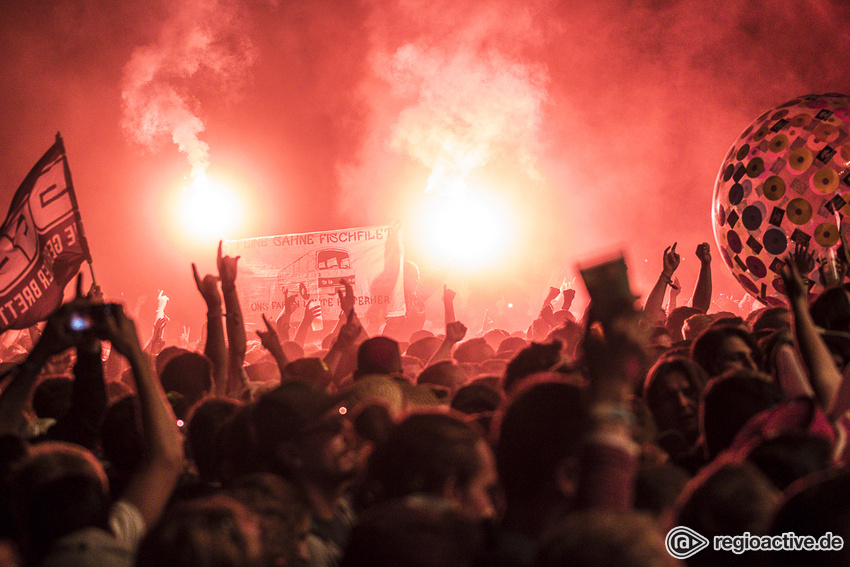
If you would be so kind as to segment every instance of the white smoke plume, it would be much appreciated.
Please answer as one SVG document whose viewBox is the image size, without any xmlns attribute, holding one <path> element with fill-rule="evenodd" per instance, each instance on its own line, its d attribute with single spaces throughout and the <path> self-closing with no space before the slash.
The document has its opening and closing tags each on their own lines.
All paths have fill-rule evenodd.
<svg viewBox="0 0 850 567">
<path fill-rule="evenodd" d="M 496 50 L 478 54 L 476 49 L 448 50 L 408 44 L 398 49 L 393 58 L 391 70 L 393 83 L 405 89 L 413 89 L 417 94 L 416 103 L 400 112 L 393 134 L 392 145 L 394 150 L 408 154 L 434 171 L 425 190 L 451 190 L 452 185 L 463 182 L 474 170 L 499 154 L 518 160 L 530 177 L 536 177 L 535 156 L 547 80 L 545 67 L 512 61 Z"/>
<path fill-rule="evenodd" d="M 549 75 L 545 65 L 522 56 L 517 46 L 526 47 L 536 42 L 536 35 L 527 32 L 534 25 L 528 11 L 508 5 L 485 3 L 468 7 L 460 17 L 469 24 L 456 33 L 440 34 L 445 15 L 442 10 L 425 10 L 412 14 L 408 4 L 405 17 L 434 23 L 435 29 L 432 33 L 425 32 L 397 46 L 388 45 L 385 53 L 374 58 L 376 71 L 389 84 L 398 100 L 409 101 L 398 115 L 392 128 L 390 147 L 398 153 L 412 157 L 432 171 L 425 190 L 453 193 L 463 188 L 468 177 L 477 169 L 497 157 L 517 163 L 527 176 L 537 179 L 536 158 L 539 154 L 540 127 L 548 94 Z"/>
<path fill-rule="evenodd" d="M 136 48 L 124 69 L 122 87 L 123 113 L 122 128 L 131 139 L 149 147 L 155 147 L 168 136 L 188 158 L 193 178 L 201 176 L 209 164 L 209 145 L 198 137 L 206 127 L 198 114 L 199 103 L 192 95 L 193 87 L 208 82 L 232 89 L 243 81 L 256 56 L 256 50 L 242 30 L 243 23 L 237 6 L 225 0 L 202 0 L 197 2 L 173 3 L 173 11 L 163 25 L 156 40 L 150 44 Z"/>
</svg>

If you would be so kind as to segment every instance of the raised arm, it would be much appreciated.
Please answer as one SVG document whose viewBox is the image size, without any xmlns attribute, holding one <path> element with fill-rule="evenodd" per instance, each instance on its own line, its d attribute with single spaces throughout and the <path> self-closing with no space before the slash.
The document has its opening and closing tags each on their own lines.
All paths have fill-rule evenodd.
<svg viewBox="0 0 850 567">
<path fill-rule="evenodd" d="M 183 441 L 176 423 L 176 419 L 158 380 L 155 376 L 139 343 L 134 322 L 124 315 L 123 310 L 117 308 L 106 321 L 106 328 L 103 338 L 110 340 L 114 348 L 128 360 L 135 380 L 143 431 L 144 454 L 142 462 L 130 479 L 121 497 L 135 506 L 141 514 L 147 527 L 157 522 L 175 487 L 184 467 Z"/>
<path fill-rule="evenodd" d="M 631 386 L 644 376 L 647 368 L 646 339 L 638 323 L 639 313 L 628 307 L 602 322 L 605 337 L 589 331 L 585 337 L 583 357 L 589 375 L 588 402 L 589 425 L 581 455 L 575 504 L 583 508 L 598 508 L 623 511 L 631 508 L 634 479 L 637 472 L 639 448 L 632 439 L 631 427 L 635 420 L 630 401 Z M 592 321 L 588 319 L 588 330 Z"/>
<path fill-rule="evenodd" d="M 319 303 L 315 303 L 309 306 L 305 304 L 304 315 L 293 340 L 303 348 L 306 342 L 308 332 L 311 330 L 312 323 L 321 313 L 321 306 Z"/>
<path fill-rule="evenodd" d="M 652 323 L 663 323 L 664 319 L 664 312 L 662 308 L 667 285 L 673 285 L 672 277 L 679 265 L 681 257 L 676 251 L 676 242 L 670 247 L 666 248 L 663 255 L 663 267 L 657 281 L 648 295 L 644 306 L 643 315 L 644 319 Z"/>
<path fill-rule="evenodd" d="M 673 279 L 673 286 L 672 284 L 665 312 L 668 317 L 676 308 L 678 304 L 678 298 L 681 293 L 681 289 L 680 284 L 678 277 L 674 276 Z"/>
<path fill-rule="evenodd" d="M 334 381 L 344 378 L 353 368 L 348 368 L 356 365 L 356 346 L 361 335 L 363 328 L 355 311 L 355 298 L 353 288 L 345 279 L 339 280 L 344 289 L 337 290 L 341 311 L 341 317 L 345 322 L 339 326 L 339 331 L 332 345 L 324 359 L 324 361 L 330 370 Z"/>
<path fill-rule="evenodd" d="M 29 403 L 31 394 L 42 368 L 49 358 L 74 346 L 76 339 L 69 332 L 66 324 L 70 313 L 75 309 L 88 302 L 82 292 L 82 276 L 77 276 L 77 295 L 74 300 L 64 305 L 48 319 L 40 337 L 34 345 L 24 362 L 13 369 L 8 383 L 0 395 L 0 433 L 19 433 L 25 422 L 25 411 Z"/>
<path fill-rule="evenodd" d="M 283 341 L 288 341 L 290 338 L 290 323 L 292 314 L 297 306 L 298 299 L 296 295 L 290 296 L 288 290 L 284 288 L 284 306 L 276 320 L 276 331 L 279 339 Z"/>
<path fill-rule="evenodd" d="M 456 321 L 456 317 L 454 307 L 454 300 L 457 294 L 452 290 L 447 288 L 446 284 L 443 284 L 443 293 L 444 315 L 445 324 Z"/>
<path fill-rule="evenodd" d="M 262 319 L 266 327 L 265 331 L 256 330 L 256 332 L 262 344 L 274 358 L 282 376 L 285 365 L 289 362 L 283 350 L 282 346 L 275 328 L 263 313 Z"/>
<path fill-rule="evenodd" d="M 444 286 L 444 291 L 443 298 L 445 310 L 445 317 L 446 323 L 444 340 L 429 360 L 426 365 L 427 366 L 439 361 L 450 359 L 454 345 L 463 340 L 466 334 L 467 328 L 464 324 L 454 319 L 453 301 L 455 292 L 449 289 Z"/>
<path fill-rule="evenodd" d="M 247 377 L 244 371 L 244 361 L 247 348 L 247 339 L 242 314 L 235 283 L 238 271 L 237 264 L 240 257 L 222 256 L 222 242 L 220 241 L 218 246 L 217 263 L 226 313 L 226 324 L 228 350 L 227 365 L 227 394 L 236 397 L 246 385 Z"/>
<path fill-rule="evenodd" d="M 847 400 L 842 400 L 838 395 L 840 390 L 848 390 L 842 387 L 842 376 L 834 361 L 831 353 L 822 338 L 811 316 L 808 306 L 807 290 L 802 280 L 798 263 L 793 255 L 789 255 L 781 271 L 792 314 L 792 330 L 796 347 L 808 372 L 811 386 L 820 405 L 829 416 L 834 419 L 841 416 L 850 406 Z M 844 394 L 843 398 L 850 397 Z"/>
<path fill-rule="evenodd" d="M 710 308 L 712 293 L 711 260 L 710 247 L 708 243 L 702 243 L 696 247 L 696 255 L 700 262 L 700 269 L 692 300 L 692 307 L 699 309 L 706 314 Z"/>
<path fill-rule="evenodd" d="M 218 288 L 218 277 L 208 274 L 201 278 L 198 272 L 197 267 L 193 262 L 192 266 L 193 274 L 197 287 L 207 306 L 206 337 L 204 352 L 211 362 L 213 367 L 213 379 L 215 383 L 215 390 L 217 395 L 226 395 L 227 381 L 227 351 L 225 345 L 224 330 L 222 322 L 222 300 Z"/>
</svg>

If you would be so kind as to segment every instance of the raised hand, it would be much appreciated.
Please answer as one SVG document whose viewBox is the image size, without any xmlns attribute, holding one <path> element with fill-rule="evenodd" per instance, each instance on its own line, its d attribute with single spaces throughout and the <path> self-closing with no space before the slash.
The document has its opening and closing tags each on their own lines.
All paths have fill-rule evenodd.
<svg viewBox="0 0 850 567">
<path fill-rule="evenodd" d="M 337 340 L 337 344 L 339 348 L 346 348 L 354 344 L 362 331 L 362 325 L 360 322 L 358 317 L 354 316 L 340 328 Z"/>
<path fill-rule="evenodd" d="M 456 294 L 454 290 L 447 288 L 447 284 L 444 284 L 443 289 L 443 302 L 451 302 L 455 300 Z"/>
<path fill-rule="evenodd" d="M 205 301 L 209 309 L 217 308 L 220 309 L 221 303 L 221 297 L 218 288 L 219 277 L 209 274 L 206 275 L 201 279 L 195 263 L 192 264 L 193 275 L 198 289 Z"/>
<path fill-rule="evenodd" d="M 232 257 L 230 256 L 222 256 L 222 241 L 219 241 L 217 256 L 217 266 L 223 290 L 234 287 L 237 274 L 237 263 L 241 256 Z"/>
<path fill-rule="evenodd" d="M 277 349 L 281 349 L 281 346 L 277 332 L 273 324 L 269 322 L 265 314 L 263 314 L 262 319 L 265 325 L 266 329 L 265 331 L 257 330 L 256 333 L 262 344 L 270 353 L 275 353 Z"/>
<path fill-rule="evenodd" d="M 706 242 L 705 242 L 698 245 L 695 252 L 696 257 L 704 264 L 709 264 L 711 261 L 710 245 Z"/>
<path fill-rule="evenodd" d="M 60 307 L 46 322 L 40 339 L 36 345 L 40 353 L 44 352 L 45 358 L 62 352 L 73 346 L 77 345 L 79 337 L 69 331 L 68 322 L 72 314 L 94 302 L 82 290 L 82 274 L 79 274 L 76 281 L 76 293 L 75 298 Z"/>
<path fill-rule="evenodd" d="M 337 293 L 339 298 L 340 306 L 345 315 L 350 318 L 351 314 L 354 309 L 355 299 L 353 289 L 349 282 L 341 278 L 339 283 L 344 287 L 344 291 L 337 288 Z"/>
<path fill-rule="evenodd" d="M 664 252 L 663 259 L 663 267 L 662 274 L 668 278 L 671 278 L 673 274 L 678 267 L 681 259 L 680 255 L 676 251 L 677 242 L 670 247 L 667 247 Z"/>
<path fill-rule="evenodd" d="M 104 297 L 103 292 L 101 287 L 92 282 L 92 284 L 86 296 L 93 301 L 97 303 L 104 303 Z"/>
<path fill-rule="evenodd" d="M 138 337 L 136 327 L 132 320 L 126 316 L 118 304 L 106 319 L 104 339 L 109 340 L 115 350 L 130 360 L 141 355 L 142 349 Z"/>
<path fill-rule="evenodd" d="M 298 305 L 298 296 L 294 295 L 290 296 L 288 290 L 284 288 L 284 308 L 282 314 L 283 315 L 288 317 L 292 315 L 296 309 Z"/>
<path fill-rule="evenodd" d="M 163 314 L 163 316 L 158 318 L 154 323 L 152 337 L 147 347 L 147 349 L 150 353 L 155 354 L 159 353 L 165 346 L 164 335 L 164 328 L 170 320 L 168 317 Z"/>
<path fill-rule="evenodd" d="M 163 290 L 159 290 L 158 293 L 157 300 L 156 319 L 166 318 L 164 313 L 169 297 L 165 295 Z"/>
<path fill-rule="evenodd" d="M 786 294 L 792 304 L 797 301 L 807 301 L 807 289 L 803 281 L 798 264 L 795 259 L 793 252 L 786 257 L 785 263 L 780 270 L 780 275 L 782 278 Z"/>
<path fill-rule="evenodd" d="M 182 326 L 182 330 L 180 339 L 183 346 L 185 348 L 188 346 L 190 338 L 190 326 Z"/>
<path fill-rule="evenodd" d="M 443 284 L 443 298 L 445 323 L 448 323 L 456 321 L 456 317 L 454 307 L 454 300 L 457 294 L 451 289 L 447 288 L 447 284 Z"/>
<path fill-rule="evenodd" d="M 563 302 L 562 309 L 567 310 L 571 307 L 573 301 L 576 295 L 575 289 L 571 288 L 567 288 L 562 291 L 563 297 Z"/>
<path fill-rule="evenodd" d="M 678 277 L 673 277 L 670 285 L 671 289 L 670 294 L 671 300 L 678 297 L 681 292 L 681 288 L 680 283 Z"/>
<path fill-rule="evenodd" d="M 458 321 L 454 321 L 446 324 L 446 341 L 449 342 L 456 343 L 462 341 L 467 332 L 467 327 L 462 323 Z"/>
<path fill-rule="evenodd" d="M 321 313 L 321 305 L 317 302 L 312 302 L 314 303 L 305 306 L 304 315 L 302 320 L 302 324 L 310 323 L 315 319 L 319 317 Z"/>
<path fill-rule="evenodd" d="M 815 267 L 814 253 L 809 251 L 809 245 L 808 241 L 803 244 L 797 241 L 793 252 L 788 256 L 788 260 L 793 261 L 797 270 L 801 276 L 806 277 Z"/>
</svg>

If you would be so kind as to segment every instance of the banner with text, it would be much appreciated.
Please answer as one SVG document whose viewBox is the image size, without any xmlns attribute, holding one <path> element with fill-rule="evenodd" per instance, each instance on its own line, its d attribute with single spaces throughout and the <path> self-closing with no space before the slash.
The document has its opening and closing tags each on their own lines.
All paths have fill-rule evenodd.
<svg viewBox="0 0 850 567">
<path fill-rule="evenodd" d="M 65 286 L 74 277 L 84 259 L 90 261 L 90 256 L 83 233 L 62 139 L 58 135 L 56 142 L 31 170 L 15 194 L 5 221 L 0 229 L 0 331 L 26 328 L 51 315 L 62 302 Z"/>
<path fill-rule="evenodd" d="M 369 318 L 404 315 L 405 309 L 402 269 L 403 256 L 400 227 L 394 226 L 374 226 L 341 230 L 272 236 L 224 241 L 223 253 L 230 256 L 239 256 L 237 286 L 246 326 L 250 329 L 263 329 L 262 313 L 273 322 L 283 308 L 286 296 L 297 297 L 297 308 L 292 318 L 293 324 L 301 321 L 306 303 L 317 302 L 321 305 L 322 318 L 331 326 L 325 328 L 329 333 L 339 316 L 339 302 L 337 290 L 343 289 L 340 280 L 344 279 L 353 286 L 355 298 L 355 308 L 359 316 Z"/>
</svg>

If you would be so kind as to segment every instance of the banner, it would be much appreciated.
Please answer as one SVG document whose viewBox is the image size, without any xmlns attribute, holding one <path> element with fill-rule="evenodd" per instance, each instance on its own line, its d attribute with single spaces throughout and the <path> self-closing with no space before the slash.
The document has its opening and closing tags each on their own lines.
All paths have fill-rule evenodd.
<svg viewBox="0 0 850 567">
<path fill-rule="evenodd" d="M 398 226 L 375 226 L 342 230 L 271 236 L 227 241 L 223 242 L 223 254 L 239 257 L 237 287 L 247 329 L 263 329 L 262 314 L 274 321 L 283 308 L 286 295 L 297 298 L 297 308 L 292 318 L 293 324 L 302 320 L 305 304 L 317 301 L 321 306 L 326 331 L 330 332 L 337 321 L 340 311 L 337 290 L 342 289 L 341 278 L 352 284 L 355 296 L 355 310 L 361 318 L 374 321 L 388 317 L 405 315 L 405 305 L 403 288 L 401 231 Z"/>
<path fill-rule="evenodd" d="M 80 219 L 62 139 L 57 133 L 56 142 L 31 170 L 14 195 L 8 214 L 0 232 L 0 331 L 26 328 L 51 315 L 62 303 L 65 285 L 75 276 L 83 260 L 91 261 Z"/>
</svg>

